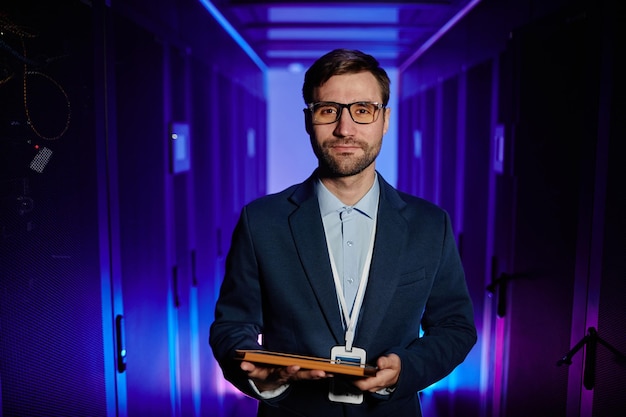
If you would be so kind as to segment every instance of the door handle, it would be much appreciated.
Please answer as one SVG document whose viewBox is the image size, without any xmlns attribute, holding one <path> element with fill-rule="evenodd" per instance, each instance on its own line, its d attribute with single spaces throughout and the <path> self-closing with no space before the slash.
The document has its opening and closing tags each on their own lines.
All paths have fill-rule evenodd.
<svg viewBox="0 0 626 417">
<path fill-rule="evenodd" d="M 123 373 L 126 369 L 127 350 L 126 350 L 124 322 L 124 317 L 121 315 L 117 315 L 115 319 L 116 339 L 117 363 L 117 369 L 119 373 Z"/>
</svg>

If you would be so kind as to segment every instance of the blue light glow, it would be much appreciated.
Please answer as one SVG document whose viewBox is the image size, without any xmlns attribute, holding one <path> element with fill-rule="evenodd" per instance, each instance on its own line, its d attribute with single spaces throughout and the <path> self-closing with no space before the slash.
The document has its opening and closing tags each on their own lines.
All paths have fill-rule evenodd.
<svg viewBox="0 0 626 417">
<path fill-rule="evenodd" d="M 305 71 L 305 67 L 300 63 L 293 63 L 288 66 L 288 71 L 292 73 L 301 73 Z"/>
<path fill-rule="evenodd" d="M 190 337 L 191 352 L 190 353 L 192 366 L 191 367 L 191 374 L 192 396 L 195 415 L 198 416 L 201 414 L 201 397 L 202 391 L 201 381 L 200 350 L 200 327 L 198 297 L 198 291 L 197 287 L 192 287 L 190 291 L 189 305 Z"/>
<path fill-rule="evenodd" d="M 303 40 L 334 40 L 339 39 L 357 41 L 364 41 L 369 39 L 373 39 L 377 41 L 394 41 L 398 39 L 398 32 L 394 29 L 369 29 L 366 31 L 360 29 L 348 28 L 338 28 L 334 29 L 326 28 L 306 28 L 304 29 L 270 29 L 267 33 L 268 38 L 274 40 L 290 39 Z"/>
<path fill-rule="evenodd" d="M 242 49 L 256 64 L 264 73 L 268 69 L 265 64 L 252 48 L 235 29 L 230 23 L 209 0 L 199 0 L 200 2 L 222 27 Z"/>
<path fill-rule="evenodd" d="M 180 395 L 178 395 L 180 384 L 180 358 L 179 345 L 178 312 L 175 307 L 173 289 L 170 284 L 168 291 L 167 297 L 168 313 L 167 317 L 168 323 L 168 331 L 169 337 L 168 342 L 169 366 L 170 388 L 171 414 L 175 416 L 180 415 L 181 406 L 180 399 Z"/>
<path fill-rule="evenodd" d="M 268 12 L 269 21 L 274 22 L 297 22 L 336 23 L 349 21 L 350 22 L 373 23 L 398 23 L 398 13 L 396 9 L 383 7 L 362 7 L 357 10 L 353 7 L 313 7 L 288 7 L 270 8 Z"/>
<path fill-rule="evenodd" d="M 474 8 L 482 0 L 473 0 L 455 15 L 444 25 L 430 38 L 415 52 L 399 67 L 400 71 L 403 72 L 425 52 L 442 37 L 458 22 Z"/>
<path fill-rule="evenodd" d="M 328 50 L 310 50 L 306 51 L 298 50 L 267 50 L 267 56 L 271 58 L 282 58 L 303 59 L 307 58 L 312 59 L 316 59 L 330 51 Z M 382 50 L 370 51 L 364 49 L 363 52 L 368 53 L 375 55 L 378 59 L 389 58 L 393 58 L 397 57 L 397 52 L 390 50 L 380 51 Z"/>
</svg>

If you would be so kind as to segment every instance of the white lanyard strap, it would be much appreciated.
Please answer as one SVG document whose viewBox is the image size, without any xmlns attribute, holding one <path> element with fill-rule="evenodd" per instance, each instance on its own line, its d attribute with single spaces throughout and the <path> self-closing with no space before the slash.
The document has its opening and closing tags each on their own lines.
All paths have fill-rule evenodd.
<svg viewBox="0 0 626 417">
<path fill-rule="evenodd" d="M 376 219 L 375 217 L 372 229 L 368 252 L 363 268 L 359 285 L 351 315 L 346 302 L 338 272 L 329 242 L 327 241 L 328 250 L 336 291 L 341 307 L 346 324 L 346 332 L 345 336 L 346 348 L 348 352 L 352 351 L 352 347 L 355 335 L 355 330 L 364 296 L 365 289 L 367 285 L 369 270 L 373 253 L 376 230 Z"/>
</svg>

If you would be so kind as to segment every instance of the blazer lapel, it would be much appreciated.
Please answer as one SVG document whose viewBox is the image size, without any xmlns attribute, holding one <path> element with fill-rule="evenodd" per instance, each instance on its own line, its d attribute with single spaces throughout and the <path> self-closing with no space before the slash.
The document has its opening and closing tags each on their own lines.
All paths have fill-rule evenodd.
<svg viewBox="0 0 626 417">
<path fill-rule="evenodd" d="M 384 312 L 388 309 L 399 279 L 397 271 L 401 255 L 397 248 L 404 246 L 404 241 L 408 239 L 406 221 L 399 212 L 405 204 L 393 188 L 379 175 L 381 190 L 374 252 L 362 310 L 357 327 L 355 342 L 355 346 L 369 346 L 376 335 L 382 323 Z M 299 207 L 290 215 L 289 221 L 298 253 L 310 285 L 338 345 L 344 343 L 344 332 L 329 260 L 319 206 L 314 189 L 315 178 L 311 177 L 295 190 L 290 199 Z"/>
<path fill-rule="evenodd" d="M 355 346 L 368 346 L 377 335 L 385 312 L 389 308 L 391 300 L 396 289 L 399 277 L 397 269 L 401 261 L 398 248 L 404 246 L 404 241 L 408 238 L 406 221 L 401 215 L 399 210 L 405 203 L 401 200 L 396 191 L 381 178 L 381 193 L 378 214 L 374 252 L 367 287 L 360 317 L 357 327 L 355 341 Z"/>
<path fill-rule="evenodd" d="M 344 343 L 344 333 L 331 269 L 319 206 L 314 190 L 314 183 L 315 179 L 312 177 L 295 190 L 290 200 L 300 206 L 289 216 L 289 221 L 297 251 L 312 290 L 326 319 L 328 326 L 339 344 Z"/>
</svg>

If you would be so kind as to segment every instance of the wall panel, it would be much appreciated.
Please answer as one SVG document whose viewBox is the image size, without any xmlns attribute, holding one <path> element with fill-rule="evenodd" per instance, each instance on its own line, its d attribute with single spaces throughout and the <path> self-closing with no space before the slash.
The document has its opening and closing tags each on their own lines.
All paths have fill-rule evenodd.
<svg viewBox="0 0 626 417">
<path fill-rule="evenodd" d="M 240 205 L 264 192 L 266 136 L 264 74 L 197 1 L 113 2 L 110 7 L 98 0 L 90 4 L 71 0 L 54 3 L 30 0 L 13 6 L 23 25 L 39 32 L 42 38 L 28 38 L 29 55 L 51 58 L 50 71 L 29 83 L 29 100 L 41 134 L 63 130 L 65 123 L 65 92 L 72 108 L 69 128 L 57 139 L 37 138 L 24 119 L 23 82 L 0 83 L 1 241 L 0 253 L 2 333 L 0 366 L 2 415 L 87 415 L 92 416 L 115 415 L 228 415 L 256 405 L 231 396 L 213 360 L 207 341 L 216 291 L 221 281 L 220 267 Z M 171 174 L 169 126 L 173 120 L 190 123 L 192 151 L 191 171 Z M 115 315 L 123 315 L 125 327 L 119 329 L 127 352 L 125 369 L 112 369 L 117 363 Z M 53 155 L 41 173 L 28 167 L 35 154 L 30 146 L 44 143 Z M 249 153 L 247 130 L 255 130 L 255 152 Z M 21 67 L 19 34 L 15 48 L 16 69 Z M 0 66 L 8 62 L 3 42 Z M 4 26 L 5 4 L 1 8 Z"/>
<path fill-rule="evenodd" d="M 438 195 L 439 195 L 439 204 L 448 211 L 453 220 L 455 217 L 455 183 L 457 171 L 456 163 L 457 153 L 457 122 L 458 100 L 458 82 L 456 76 L 443 82 L 441 86 L 441 104 L 440 141 L 440 179 Z"/>
<path fill-rule="evenodd" d="M 124 18 L 118 18 L 115 22 L 116 94 L 118 167 L 120 211 L 121 267 L 128 359 L 126 374 L 128 390 L 128 416 L 138 416 L 172 410 L 171 393 L 169 322 L 168 311 L 172 302 L 171 283 L 173 267 L 167 245 L 166 178 L 166 133 L 163 129 L 163 46 L 155 41 L 151 34 Z"/>
<path fill-rule="evenodd" d="M 5 416 L 32 416 L 107 415 L 107 400 L 104 355 L 110 354 L 105 348 L 102 304 L 97 214 L 98 208 L 96 154 L 93 90 L 94 76 L 83 68 L 91 68 L 94 58 L 90 8 L 78 2 L 20 1 L 0 4 L 2 42 L 0 53 L 0 238 L 0 413 Z"/>
</svg>

